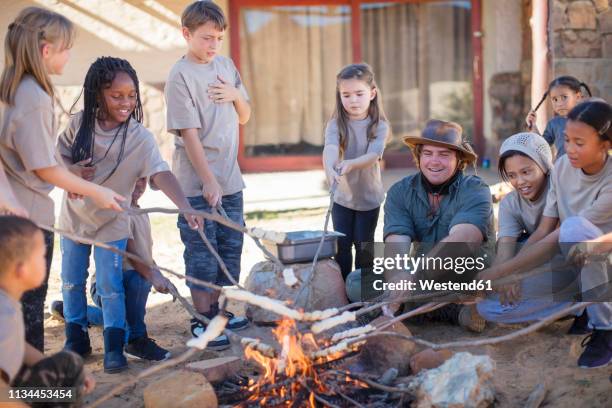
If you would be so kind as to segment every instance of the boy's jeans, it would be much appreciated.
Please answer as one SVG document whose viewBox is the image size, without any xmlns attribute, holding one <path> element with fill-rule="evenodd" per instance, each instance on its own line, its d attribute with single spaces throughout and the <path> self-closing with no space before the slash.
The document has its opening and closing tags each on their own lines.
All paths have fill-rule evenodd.
<svg viewBox="0 0 612 408">
<path fill-rule="evenodd" d="M 123 272 L 123 282 L 126 302 L 125 305 L 128 336 L 126 340 L 129 342 L 147 335 L 146 327 L 144 319 L 146 312 L 146 305 L 152 284 L 134 270 L 127 270 Z M 90 292 L 94 303 L 99 307 L 87 306 L 87 319 L 90 325 L 102 325 L 102 302 L 95 283 L 93 283 Z"/>
<path fill-rule="evenodd" d="M 91 251 L 91 246 L 75 242 L 62 236 L 61 240 L 62 260 L 62 292 L 64 303 L 64 315 L 66 323 L 76 323 L 87 329 L 88 324 L 87 315 L 86 283 L 88 275 L 89 259 Z M 101 299 L 105 329 L 111 327 L 125 329 L 126 321 L 125 298 L 125 292 L 123 284 L 122 261 L 122 256 L 101 248 L 94 247 L 94 259 L 96 267 L 97 289 Z M 125 251 L 127 243 L 126 239 L 106 243 L 109 245 Z"/>
</svg>

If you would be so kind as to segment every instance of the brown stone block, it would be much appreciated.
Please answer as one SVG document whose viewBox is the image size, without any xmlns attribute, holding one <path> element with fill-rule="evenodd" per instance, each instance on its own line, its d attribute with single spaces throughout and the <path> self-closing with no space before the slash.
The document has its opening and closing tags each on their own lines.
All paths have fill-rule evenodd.
<svg viewBox="0 0 612 408">
<path fill-rule="evenodd" d="M 209 382 L 214 383 L 221 382 L 239 371 L 242 366 L 242 361 L 237 357 L 232 356 L 226 357 L 216 358 L 189 363 L 186 367 L 187 370 L 197 372 L 203 374 Z"/>
<path fill-rule="evenodd" d="M 591 1 L 583 0 L 575 1 L 568 4 L 567 11 L 568 23 L 566 28 L 573 29 L 591 29 L 593 30 L 597 28 L 597 23 L 595 7 Z"/>
<path fill-rule="evenodd" d="M 609 34 L 602 36 L 602 54 L 603 58 L 612 58 L 612 34 Z M 610 78 L 610 76 L 607 77 Z"/>
<path fill-rule="evenodd" d="M 557 48 L 555 42 L 555 57 L 586 58 L 600 58 L 602 54 L 602 49 L 601 36 L 596 33 L 598 32 L 591 30 L 585 30 L 577 31 L 567 30 L 559 33 L 560 35 L 554 39 L 560 42 L 560 48 Z"/>
<path fill-rule="evenodd" d="M 612 9 L 609 9 L 609 10 L 603 13 L 602 13 L 598 16 L 599 26 L 599 30 L 601 34 L 611 34 L 612 32 Z"/>
<path fill-rule="evenodd" d="M 608 1 L 609 0 L 593 0 L 595 7 L 596 11 L 599 13 L 603 12 L 609 9 L 610 5 Z"/>
<path fill-rule="evenodd" d="M 558 1 L 554 1 L 552 6 L 551 19 L 551 27 L 552 31 L 556 31 L 563 30 L 567 24 L 568 20 L 566 11 L 567 11 L 566 5 Z"/>
<path fill-rule="evenodd" d="M 218 404 L 216 395 L 212 386 L 202 374 L 183 370 L 179 370 L 174 372 L 168 376 L 147 386 L 144 391 L 144 404 L 145 408 L 165 408 L 169 407 L 178 408 L 217 408 Z"/>
</svg>

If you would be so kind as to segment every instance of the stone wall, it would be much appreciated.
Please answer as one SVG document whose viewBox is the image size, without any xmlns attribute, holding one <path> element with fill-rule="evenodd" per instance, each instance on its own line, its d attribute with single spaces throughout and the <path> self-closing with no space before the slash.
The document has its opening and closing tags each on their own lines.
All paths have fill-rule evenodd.
<svg viewBox="0 0 612 408">
<path fill-rule="evenodd" d="M 554 78 L 560 75 L 571 75 L 588 84 L 594 95 L 602 97 L 608 101 L 612 101 L 612 0 L 552 0 L 551 5 L 550 29 L 552 60 L 552 73 Z"/>
</svg>

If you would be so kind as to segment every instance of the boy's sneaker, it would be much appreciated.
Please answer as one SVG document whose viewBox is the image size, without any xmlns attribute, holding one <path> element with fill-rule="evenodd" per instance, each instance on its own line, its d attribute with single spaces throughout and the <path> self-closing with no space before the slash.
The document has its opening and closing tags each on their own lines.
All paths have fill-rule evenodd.
<svg viewBox="0 0 612 408">
<path fill-rule="evenodd" d="M 63 306 L 63 301 L 57 300 L 53 300 L 49 306 L 49 313 L 54 317 L 60 320 L 64 321 Z"/>
<path fill-rule="evenodd" d="M 207 349 L 215 351 L 219 351 L 224 350 L 230 348 L 230 344 L 229 339 L 225 334 L 221 334 L 221 335 L 210 341 L 207 346 Z M 198 337 L 205 331 L 207 326 L 202 322 L 198 319 L 192 318 L 191 321 L 191 333 L 193 337 Z"/>
<path fill-rule="evenodd" d="M 244 329 L 249 326 L 249 320 L 245 317 L 237 317 L 232 312 L 224 311 L 225 316 L 228 318 L 227 328 L 233 331 L 239 331 Z"/>
<path fill-rule="evenodd" d="M 575 317 L 573 322 L 567 333 L 567 334 L 572 335 L 583 335 L 588 334 L 592 332 L 588 325 L 589 319 L 586 308 L 581 315 Z"/>
<path fill-rule="evenodd" d="M 582 368 L 594 368 L 603 367 L 609 364 L 612 360 L 612 331 L 608 330 L 600 330 L 594 329 L 593 332 L 582 341 L 582 346 L 584 347 L 587 340 L 585 349 L 578 360 L 578 366 Z"/>
<path fill-rule="evenodd" d="M 129 342 L 125 347 L 125 352 L 130 355 L 139 358 L 152 361 L 162 361 L 168 359 L 171 353 L 167 350 L 157 345 L 154 340 L 145 335 Z"/>
</svg>

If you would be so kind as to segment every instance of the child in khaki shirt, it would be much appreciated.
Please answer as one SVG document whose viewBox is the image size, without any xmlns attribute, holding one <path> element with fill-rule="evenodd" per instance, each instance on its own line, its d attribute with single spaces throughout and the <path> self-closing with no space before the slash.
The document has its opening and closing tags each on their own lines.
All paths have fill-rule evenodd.
<svg viewBox="0 0 612 408">
<path fill-rule="evenodd" d="M 121 211 L 118 202 L 124 199 L 109 189 L 86 181 L 73 175 L 65 169 L 56 153 L 55 144 L 56 133 L 53 102 L 54 94 L 53 86 L 49 75 L 61 75 L 67 62 L 74 35 L 74 27 L 66 17 L 43 8 L 29 7 L 22 10 L 8 28 L 5 43 L 6 64 L 0 81 L 0 161 L 6 173 L 10 186 L 18 201 L 34 222 L 51 227 L 54 223 L 54 204 L 49 195 L 54 186 L 89 197 L 97 207 Z M 27 292 L 22 300 L 28 342 L 42 352 L 44 348 L 43 314 L 49 273 L 53 251 L 53 233 L 44 232 L 47 249 L 47 275 L 40 287 Z"/>
<path fill-rule="evenodd" d="M 96 381 L 85 371 L 82 359 L 77 354 L 67 351 L 62 351 L 50 357 L 46 357 L 26 341 L 22 310 L 19 300 L 25 291 L 40 286 L 45 277 L 45 245 L 43 233 L 30 221 L 24 218 L 13 216 L 0 216 L 0 328 L 0 396 L 4 399 L 9 396 L 7 387 L 74 387 L 74 394 L 70 395 L 70 401 L 78 401 L 83 393 L 87 393 L 93 389 Z M 26 406 L 20 403 L 9 404 L 11 406 Z"/>
<path fill-rule="evenodd" d="M 193 207 L 198 210 L 209 211 L 220 206 L 232 221 L 243 226 L 243 202 L 242 191 L 244 185 L 237 161 L 239 141 L 239 125 L 247 122 L 251 112 L 247 94 L 238 72 L 231 59 L 218 55 L 227 24 L 221 9 L 212 2 L 194 2 L 185 9 L 182 16 L 182 31 L 188 47 L 187 54 L 173 66 L 166 83 L 167 117 L 168 131 L 175 134 L 175 151 L 173 159 L 173 170 Z M 228 280 L 196 231 L 189 230 L 184 217 L 179 216 L 178 225 L 185 248 L 184 256 L 187 275 L 221 285 L 231 285 Z M 242 233 L 207 220 L 205 224 L 205 233 L 222 258 L 233 277 L 238 281 L 243 240 Z M 219 293 L 188 282 L 196 310 L 209 318 L 217 314 Z M 245 328 L 249 321 L 229 314 L 228 328 L 235 330 Z M 210 349 L 222 349 L 230 346 L 227 336 L 222 335 L 207 344 Z M 191 325 L 192 335 L 197 336 L 205 330 L 204 323 L 192 318 Z"/>
<path fill-rule="evenodd" d="M 100 57 L 93 63 L 87 73 L 84 84 L 84 110 L 73 116 L 67 129 L 59 136 L 58 149 L 71 169 L 82 177 L 91 179 L 95 184 L 106 185 L 127 196 L 131 194 L 139 177 L 150 177 L 152 183 L 167 195 L 180 209 L 187 210 L 191 209 L 177 181 L 162 158 L 153 136 L 142 124 L 142 108 L 136 72 L 126 60 L 109 57 Z M 127 361 L 123 353 L 125 338 L 126 315 L 121 256 L 97 246 L 93 251 L 97 274 L 96 287 L 102 299 L 105 350 L 104 365 L 105 372 L 115 373 L 127 369 Z M 62 282 L 66 337 L 65 347 L 82 355 L 90 354 L 91 349 L 87 328 L 85 287 L 91 247 L 62 237 Z M 81 199 L 64 195 L 59 223 L 62 229 L 79 236 L 97 240 L 125 251 L 130 234 L 128 213 L 114 213 L 96 208 L 88 198 Z M 195 217 L 187 215 L 187 222 L 191 228 L 198 228 Z"/>
</svg>

